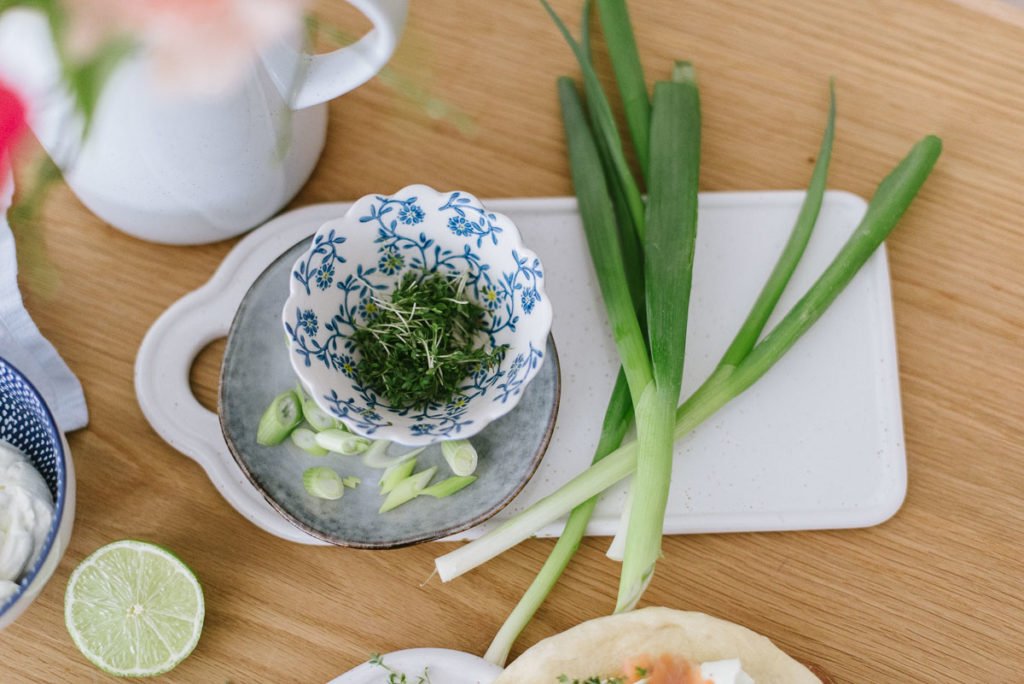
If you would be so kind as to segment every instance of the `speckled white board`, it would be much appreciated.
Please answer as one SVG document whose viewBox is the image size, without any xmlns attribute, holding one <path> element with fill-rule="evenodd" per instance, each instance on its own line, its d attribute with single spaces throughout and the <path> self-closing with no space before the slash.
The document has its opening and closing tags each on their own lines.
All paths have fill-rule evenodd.
<svg viewBox="0 0 1024 684">
<path fill-rule="evenodd" d="M 906 470 L 889 278 L 884 251 L 877 252 L 824 316 L 763 379 L 679 443 L 665 527 L 668 534 L 862 527 L 880 523 L 897 511 L 906 493 Z M 348 208 L 347 202 L 309 206 L 280 216 L 239 242 L 208 285 L 180 300 L 155 323 L 138 354 L 135 383 L 143 411 L 163 438 L 202 465 L 224 497 L 252 522 L 277 535 L 301 543 L 319 543 L 285 522 L 247 482 L 224 445 L 216 420 L 187 393 L 187 367 L 207 342 L 227 333 L 227 324 L 252 281 L 284 250 Z M 553 331 L 562 365 L 561 409 L 553 438 L 540 469 L 517 499 L 488 523 L 458 536 L 470 539 L 553 490 L 589 464 L 618 364 L 573 198 L 484 200 L 488 207 L 513 218 L 527 243 L 542 259 L 555 314 Z M 747 312 L 788 235 L 802 200 L 803 192 L 743 192 L 702 194 L 683 392 L 688 395 L 709 374 Z M 800 296 L 827 265 L 863 215 L 865 201 L 847 193 L 829 192 L 806 254 L 769 326 Z M 600 502 L 588 532 L 595 535 L 614 534 L 626 484 L 611 489 Z M 542 531 L 546 535 L 558 533 L 558 525 Z"/>
</svg>

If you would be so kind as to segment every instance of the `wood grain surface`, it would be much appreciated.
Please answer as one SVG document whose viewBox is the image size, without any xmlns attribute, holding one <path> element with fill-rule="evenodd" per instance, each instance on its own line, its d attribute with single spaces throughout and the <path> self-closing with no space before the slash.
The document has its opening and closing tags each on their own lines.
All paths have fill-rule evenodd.
<svg viewBox="0 0 1024 684">
<path fill-rule="evenodd" d="M 819 664 L 838 682 L 1024 682 L 1024 231 L 1021 197 L 1024 175 L 1024 23 L 1011 10 L 977 0 L 825 0 L 646 0 L 632 2 L 635 24 L 648 75 L 666 74 L 675 57 L 694 60 L 702 86 L 705 125 L 702 190 L 798 188 L 807 182 L 825 114 L 827 78 L 835 74 L 840 102 L 831 187 L 866 195 L 918 137 L 931 131 L 944 137 L 946 153 L 890 243 L 910 479 L 907 503 L 892 520 L 876 528 L 853 531 L 672 537 L 644 603 L 705 611 L 763 631 L 796 657 Z M 60 186 L 45 212 L 45 250 L 61 282 L 47 295 L 36 263 L 23 272 L 29 310 L 84 383 L 91 411 L 90 427 L 69 436 L 78 474 L 78 517 L 70 550 L 35 606 L 0 636 L 0 681 L 98 681 L 104 678 L 77 653 L 63 626 L 62 599 L 68 574 L 90 551 L 117 538 L 142 538 L 169 546 L 193 567 L 204 584 L 208 610 L 203 638 L 193 656 L 163 679 L 178 682 L 322 682 L 364 660 L 370 652 L 436 645 L 481 653 L 552 546 L 551 540 L 530 540 L 490 565 L 447 586 L 428 579 L 439 544 L 381 553 L 306 547 L 277 540 L 249 524 L 221 499 L 199 467 L 161 441 L 148 426 L 133 396 L 134 355 L 147 328 L 169 304 L 206 281 L 233 243 L 187 248 L 157 246 L 128 238 L 100 222 Z M 570 54 L 536 2 L 480 3 L 463 0 L 413 0 L 406 35 L 389 81 L 378 80 L 331 104 L 331 129 L 324 158 L 294 206 L 393 190 L 413 181 L 469 190 L 482 197 L 566 195 L 571 192 L 554 88 L 556 75 L 576 72 Z M 517 648 L 613 609 L 617 567 L 603 556 L 607 539 L 590 539 Z M 219 353 L 216 346 L 203 355 L 194 372 L 195 385 L 208 402 L 214 396 Z M 472 123 L 433 118 L 403 82 L 414 84 Z M 322 0 L 316 12 L 329 21 L 359 29 L 351 11 Z M 580 1 L 564 0 L 555 4 L 576 26 Z M 35 245 L 21 235 L 22 257 Z"/>
</svg>

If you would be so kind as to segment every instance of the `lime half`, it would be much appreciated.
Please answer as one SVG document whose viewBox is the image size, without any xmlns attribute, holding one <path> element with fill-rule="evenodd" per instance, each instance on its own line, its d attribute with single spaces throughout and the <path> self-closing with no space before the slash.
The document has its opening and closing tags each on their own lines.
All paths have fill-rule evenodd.
<svg viewBox="0 0 1024 684">
<path fill-rule="evenodd" d="M 124 540 L 104 546 L 85 559 L 73 572 L 68 582 L 65 599 L 65 619 L 67 628 L 75 644 L 90 661 L 107 673 L 119 676 L 141 677 L 157 675 L 171 670 L 190 654 L 199 640 L 204 618 L 204 600 L 201 586 L 192 571 L 172 553 L 158 546 L 140 541 Z"/>
</svg>

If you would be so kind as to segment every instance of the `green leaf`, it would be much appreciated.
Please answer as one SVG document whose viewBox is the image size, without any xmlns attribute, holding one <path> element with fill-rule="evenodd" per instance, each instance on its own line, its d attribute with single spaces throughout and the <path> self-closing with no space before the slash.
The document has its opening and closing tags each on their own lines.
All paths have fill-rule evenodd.
<svg viewBox="0 0 1024 684">
<path fill-rule="evenodd" d="M 574 39 L 568 29 L 546 0 L 540 0 L 576 57 L 582 71 L 588 107 L 596 130 L 595 142 L 611 160 L 617 181 L 622 189 L 635 228 L 643 235 L 645 223 L 643 200 L 638 186 L 628 165 L 611 108 L 597 75 L 584 49 Z"/>
<path fill-rule="evenodd" d="M 893 229 L 914 198 L 929 175 L 942 151 L 942 141 L 937 137 L 930 134 L 917 143 L 895 169 L 880 183 L 859 225 L 834 259 L 808 291 L 735 370 L 728 379 L 738 387 L 737 394 L 755 382 L 816 322 Z"/>
<path fill-rule="evenodd" d="M 697 220 L 701 127 L 699 94 L 694 81 L 684 82 L 660 82 L 656 84 L 652 124 L 651 184 L 649 197 L 647 233 L 644 242 L 644 274 L 648 332 L 654 376 L 661 391 L 674 395 L 673 402 L 677 401 L 682 375 Z"/>
<path fill-rule="evenodd" d="M 558 89 L 562 110 L 572 175 L 587 242 L 622 363 L 635 402 L 652 379 L 650 363 L 644 338 L 633 305 L 622 255 L 614 211 L 605 180 L 598 151 L 585 117 L 580 99 L 574 83 L 566 76 L 558 79 Z"/>
<path fill-rule="evenodd" d="M 651 108 L 642 66 L 625 0 L 598 0 L 599 16 L 623 106 L 626 120 L 632 139 L 635 152 L 642 172 L 650 183 L 649 161 Z"/>
</svg>

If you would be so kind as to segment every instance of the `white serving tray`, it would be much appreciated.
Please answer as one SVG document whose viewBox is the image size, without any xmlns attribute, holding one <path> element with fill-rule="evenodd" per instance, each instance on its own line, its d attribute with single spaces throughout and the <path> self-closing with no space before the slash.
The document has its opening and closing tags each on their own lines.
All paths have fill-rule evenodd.
<svg viewBox="0 0 1024 684">
<path fill-rule="evenodd" d="M 880 523 L 898 511 L 906 493 L 906 468 L 888 267 L 881 249 L 816 324 L 763 379 L 679 444 L 664 530 L 669 534 L 865 527 Z M 302 543 L 319 543 L 284 520 L 245 479 L 224 443 L 216 415 L 200 405 L 189 388 L 189 371 L 195 357 L 208 343 L 227 334 L 233 315 L 251 283 L 277 256 L 349 207 L 345 202 L 310 206 L 283 214 L 248 235 L 230 252 L 209 283 L 173 304 L 146 334 L 136 361 L 136 391 L 142 410 L 156 431 L 174 447 L 200 464 L 226 500 L 254 524 L 279 537 Z M 560 352 L 562 391 L 558 421 L 543 464 L 522 493 L 494 519 L 456 538 L 472 538 L 554 490 L 589 464 L 618 364 L 573 198 L 485 200 L 486 206 L 513 218 L 527 243 L 542 258 L 555 315 L 553 333 Z M 709 374 L 747 312 L 788 235 L 803 197 L 803 192 L 702 193 L 683 392 L 688 395 Z M 817 277 L 855 227 L 867 205 L 849 193 L 829 191 L 807 252 L 778 308 L 785 312 Z M 625 483 L 607 492 L 597 508 L 587 534 L 613 535 L 624 499 Z M 559 533 L 560 524 L 541 531 L 545 537 Z"/>
</svg>

